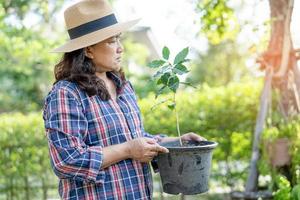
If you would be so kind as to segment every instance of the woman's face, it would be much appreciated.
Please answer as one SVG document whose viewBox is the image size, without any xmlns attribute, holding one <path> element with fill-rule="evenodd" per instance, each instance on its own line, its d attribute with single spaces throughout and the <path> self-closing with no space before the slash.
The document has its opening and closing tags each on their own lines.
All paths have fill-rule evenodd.
<svg viewBox="0 0 300 200">
<path fill-rule="evenodd" d="M 92 61 L 96 67 L 96 72 L 100 73 L 104 72 L 113 71 L 119 71 L 121 67 L 121 56 L 123 51 L 123 47 L 121 43 L 120 42 L 120 38 L 121 34 L 118 34 L 114 36 L 107 39 L 96 44 L 86 48 L 86 56 L 92 59 Z"/>
</svg>

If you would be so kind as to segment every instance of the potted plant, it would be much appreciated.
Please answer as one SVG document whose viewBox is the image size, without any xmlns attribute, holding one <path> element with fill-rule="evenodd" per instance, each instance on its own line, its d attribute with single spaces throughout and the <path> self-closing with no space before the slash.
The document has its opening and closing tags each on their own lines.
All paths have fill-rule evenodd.
<svg viewBox="0 0 300 200">
<path fill-rule="evenodd" d="M 212 151 L 217 145 L 217 143 L 212 141 L 204 141 L 198 142 L 192 141 L 184 142 L 180 140 L 171 142 L 163 143 L 161 145 L 169 149 L 169 153 L 165 154 L 161 153 L 157 156 L 157 163 L 161 178 L 164 192 L 172 194 L 177 194 L 181 193 L 187 195 L 203 193 L 208 191 L 208 182 L 210 171 L 212 156 Z M 169 61 L 170 55 L 170 48 L 164 47 L 162 51 L 162 59 L 158 60 L 154 60 L 148 64 L 148 67 L 156 69 L 153 79 L 160 88 L 156 93 L 156 99 L 165 90 L 170 90 L 173 94 L 171 99 L 163 101 L 163 103 L 168 103 L 168 108 L 175 112 L 177 132 L 179 139 L 181 135 L 179 123 L 179 116 L 177 110 L 176 94 L 180 84 L 192 85 L 188 83 L 180 81 L 179 76 L 189 73 L 189 71 L 185 65 L 190 60 L 186 58 L 189 52 L 189 47 L 185 48 L 176 55 L 173 62 Z"/>
<path fill-rule="evenodd" d="M 273 127 L 265 131 L 265 133 L 268 138 L 264 140 L 267 156 L 268 154 L 268 159 L 273 168 L 278 167 L 282 167 L 286 165 L 290 165 L 291 161 L 291 157 L 289 151 L 290 145 L 290 141 L 288 137 L 284 135 L 281 134 L 280 130 L 277 129 L 279 128 Z"/>
<path fill-rule="evenodd" d="M 297 128 L 298 122 L 294 121 L 292 121 L 288 123 L 282 122 L 277 124 L 277 126 L 273 126 L 266 129 L 263 134 L 263 138 L 265 149 L 267 156 L 268 159 L 270 163 L 273 168 L 287 166 L 291 164 L 291 156 L 290 151 L 291 145 L 293 138 L 297 132 Z"/>
</svg>

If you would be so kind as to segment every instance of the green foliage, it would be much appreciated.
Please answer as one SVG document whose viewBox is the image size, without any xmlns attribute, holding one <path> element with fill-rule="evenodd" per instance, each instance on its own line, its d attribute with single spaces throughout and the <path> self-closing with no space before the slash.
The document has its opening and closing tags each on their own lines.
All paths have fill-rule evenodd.
<svg viewBox="0 0 300 200">
<path fill-rule="evenodd" d="M 268 128 L 264 130 L 263 134 L 263 138 L 265 139 L 272 140 L 285 137 L 285 138 L 294 139 L 300 131 L 299 121 L 297 120 L 293 120 L 288 123 L 284 122 L 277 124 L 277 126 L 268 127 Z"/>
<path fill-rule="evenodd" d="M 43 187 L 52 187 L 56 185 L 50 166 L 48 153 L 47 140 L 45 136 L 41 113 L 33 113 L 26 115 L 18 113 L 9 113 L 0 115 L 0 131 L 1 129 L 0 145 L 1 149 L 0 154 L 1 165 L 0 166 L 0 181 L 1 185 L 0 189 L 0 193 L 6 193 L 8 198 L 11 194 L 11 199 L 27 199 L 24 197 L 28 195 L 32 197 L 36 195 L 33 191 L 34 187 L 38 186 Z M 23 188 L 29 188 L 28 194 L 25 194 Z M 49 182 L 50 179 L 55 182 Z"/>
<path fill-rule="evenodd" d="M 216 45 L 210 45 L 208 51 L 205 53 L 200 53 L 195 60 L 191 62 L 191 72 L 188 76 L 186 80 L 194 84 L 201 84 L 206 83 L 212 86 L 217 86 L 226 85 L 229 83 L 234 81 L 237 82 L 247 78 L 251 76 L 248 69 L 246 68 L 245 63 L 247 56 L 246 54 L 242 52 L 239 46 L 233 42 L 229 41 L 225 41 L 221 43 Z"/>
<path fill-rule="evenodd" d="M 150 53 L 146 47 L 145 45 L 138 43 L 134 41 L 131 34 L 130 33 L 126 33 L 123 38 L 124 38 L 122 42 L 123 45 L 125 50 L 124 51 L 124 57 L 122 65 L 122 68 L 125 72 L 126 76 L 132 83 L 134 85 L 135 91 L 138 96 L 138 97 L 143 98 L 147 96 L 149 92 L 155 90 L 155 85 L 156 84 L 151 81 L 149 81 L 151 78 L 150 74 L 144 71 L 139 69 L 141 65 L 142 66 L 146 65 L 147 58 L 149 57 Z M 133 66 L 133 68 L 129 68 L 132 63 L 138 64 L 136 65 L 138 66 Z"/>
<path fill-rule="evenodd" d="M 50 1 L 38 0 L 0 0 L 0 6 L 3 10 L 5 13 L 6 17 L 12 16 L 16 17 L 16 18 L 22 25 L 22 21 L 28 13 L 33 13 L 39 16 L 40 16 L 42 22 L 49 22 L 54 13 L 56 13 L 62 6 L 64 2 L 63 0 L 56 0 L 54 3 Z"/>
<path fill-rule="evenodd" d="M 163 59 L 161 60 L 154 60 L 147 65 L 151 68 L 158 68 L 153 76 L 154 79 L 156 79 L 156 85 L 162 85 L 160 89 L 156 92 L 156 98 L 167 88 L 174 93 L 173 98 L 171 99 L 164 100 L 164 102 L 170 101 L 169 105 L 168 103 L 168 108 L 175 111 L 176 123 L 177 130 L 178 136 L 180 139 L 180 144 L 182 145 L 180 128 L 179 124 L 178 113 L 176 107 L 177 104 L 176 99 L 177 90 L 179 87 L 180 83 L 179 76 L 180 76 L 189 72 L 186 67 L 183 63 L 189 61 L 186 58 L 189 52 L 189 48 L 187 47 L 181 50 L 175 57 L 175 58 L 172 65 L 170 61 L 169 62 L 170 51 L 168 47 L 163 47 L 162 51 L 162 55 Z"/>
<path fill-rule="evenodd" d="M 274 199 L 283 200 L 281 199 L 290 200 L 298 200 L 300 196 L 300 147 L 300 126 L 299 119 L 294 119 L 287 123 L 286 122 L 276 123 L 276 126 L 269 127 L 265 129 L 262 135 L 263 136 L 262 149 L 262 158 L 259 164 L 259 170 L 261 174 L 266 175 L 272 177 L 271 183 L 270 185 L 274 187 L 269 189 L 274 189 Z M 264 144 L 275 141 L 281 138 L 287 138 L 289 141 L 289 153 L 292 159 L 291 164 L 287 166 L 289 171 L 290 177 L 290 181 L 282 175 L 280 168 L 276 168 L 272 167 L 270 163 L 265 161 L 271 160 L 267 149 Z"/>
<path fill-rule="evenodd" d="M 296 136 L 292 139 L 292 145 L 290 149 L 291 154 L 292 158 L 292 168 L 293 178 L 293 183 L 294 185 L 297 184 L 299 185 L 300 183 L 300 133 L 299 131 L 294 135 Z"/>
<path fill-rule="evenodd" d="M 149 74 L 145 73 L 146 74 L 138 75 L 131 75 L 130 80 L 134 86 L 135 92 L 139 98 L 146 98 L 149 94 L 150 92 L 155 90 L 156 88 L 156 86 L 154 82 L 152 81 L 148 81 L 152 78 L 151 77 Z M 125 75 L 128 76 L 128 73 Z"/>
<path fill-rule="evenodd" d="M 0 16 L 5 20 L 0 21 L 0 74 L 0 82 L 1 86 L 0 93 L 0 112 L 17 111 L 28 112 L 26 111 L 37 110 L 41 108 L 43 104 L 43 99 L 45 95 L 45 91 L 48 89 L 52 75 L 52 67 L 57 59 L 57 55 L 51 54 L 49 52 L 54 46 L 56 44 L 41 34 L 42 30 L 30 30 L 23 26 L 12 25 L 5 21 L 11 16 L 19 15 L 20 18 L 28 12 L 32 10 L 34 5 L 28 3 L 32 1 L 7 1 L 0 6 Z M 22 19 L 18 20 L 22 24 Z M 16 18 L 16 23 L 19 22 Z M 35 29 L 39 29 L 36 26 Z"/>
<path fill-rule="evenodd" d="M 163 60 L 155 60 L 153 61 L 147 65 L 151 68 L 157 68 L 163 65 L 164 63 L 165 65 L 165 61 Z"/>
<path fill-rule="evenodd" d="M 177 66 L 175 65 L 179 64 L 183 63 L 188 54 L 189 50 L 189 48 L 187 47 L 185 48 L 178 53 L 175 57 L 173 64 L 173 65 Z"/>
<path fill-rule="evenodd" d="M 275 181 L 278 187 L 278 190 L 274 192 L 274 199 L 277 200 L 291 200 L 291 187 L 290 183 L 286 178 L 282 176 L 278 176 L 277 178 L 276 176 L 276 181 Z"/>
<path fill-rule="evenodd" d="M 170 51 L 168 47 L 164 47 L 162 50 L 162 55 L 163 59 L 151 61 L 148 65 L 148 67 L 157 69 L 154 75 L 153 74 L 153 79 L 156 80 L 156 85 L 162 85 L 158 91 L 156 93 L 156 97 L 157 97 L 166 89 L 168 89 L 174 93 L 176 93 L 180 83 L 179 76 L 185 74 L 189 72 L 186 67 L 183 63 L 188 61 L 186 58 L 188 54 L 189 50 L 189 48 L 187 47 L 181 50 L 175 57 L 173 64 L 167 59 L 169 59 Z M 175 101 L 171 104 L 175 105 Z"/>
<path fill-rule="evenodd" d="M 292 199 L 295 200 L 300 200 L 300 185 L 295 185 L 297 186 L 294 186 L 292 190 L 292 194 L 290 195 L 292 195 Z"/>
<path fill-rule="evenodd" d="M 217 44 L 224 40 L 231 39 L 235 39 L 239 31 L 239 25 L 233 9 L 228 5 L 229 0 L 204 0 L 199 2 L 196 9 L 200 14 L 200 19 L 202 27 L 201 26 L 201 31 L 208 39 L 212 44 Z"/>
<path fill-rule="evenodd" d="M 49 51 L 53 45 L 47 40 L 42 38 L 34 32 L 22 28 L 20 30 L 1 23 L 0 42 L 1 49 L 0 50 L 0 82 L 1 86 L 0 93 L 0 112 L 15 111 L 13 110 L 22 111 L 27 111 L 40 109 L 43 103 L 44 91 L 48 87 L 50 78 L 52 75 L 52 65 L 57 56 L 49 53 Z"/>
<path fill-rule="evenodd" d="M 163 54 L 163 58 L 166 60 L 170 59 L 169 58 L 170 52 L 169 48 L 165 47 L 163 47 L 162 54 Z"/>
<path fill-rule="evenodd" d="M 137 65 L 144 66 L 146 65 L 146 59 L 149 55 L 150 54 L 146 46 L 137 42 L 135 42 L 130 34 L 126 34 L 124 37 L 124 39 L 122 42 L 123 45 L 125 50 L 124 51 L 124 60 L 128 63 L 124 63 L 125 68 L 127 66 L 128 66 L 129 62 L 130 62 L 134 61 Z"/>
</svg>

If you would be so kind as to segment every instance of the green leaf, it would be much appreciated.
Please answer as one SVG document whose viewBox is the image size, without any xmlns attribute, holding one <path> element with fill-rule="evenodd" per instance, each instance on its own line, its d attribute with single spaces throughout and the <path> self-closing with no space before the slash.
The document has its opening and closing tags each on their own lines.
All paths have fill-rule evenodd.
<svg viewBox="0 0 300 200">
<path fill-rule="evenodd" d="M 191 62 L 190 61 L 192 60 L 190 59 L 184 59 L 184 60 L 179 63 Z"/>
<path fill-rule="evenodd" d="M 162 51 L 163 58 L 167 60 L 169 59 L 170 52 L 169 48 L 165 46 Z"/>
<path fill-rule="evenodd" d="M 175 66 L 173 70 L 175 73 L 181 75 L 189 72 L 190 71 L 186 68 L 187 67 L 182 64 L 180 63 L 176 65 Z"/>
<path fill-rule="evenodd" d="M 163 90 L 167 87 L 165 86 L 161 87 L 157 92 L 156 90 L 155 99 L 161 94 L 162 94 Z"/>
<path fill-rule="evenodd" d="M 167 72 L 169 70 L 169 66 L 171 65 L 167 65 L 162 67 L 153 75 L 153 79 L 154 77 L 155 79 Z"/>
<path fill-rule="evenodd" d="M 175 93 L 179 86 L 179 78 L 177 76 L 173 76 L 169 78 L 168 85 L 169 89 Z"/>
<path fill-rule="evenodd" d="M 187 46 L 186 48 L 185 48 L 177 54 L 174 60 L 174 63 L 173 64 L 175 65 L 179 63 L 184 61 L 187 55 L 188 55 L 189 49 Z"/>
<path fill-rule="evenodd" d="M 162 80 L 163 79 L 159 78 L 156 83 L 158 85 L 163 84 L 162 81 Z"/>
<path fill-rule="evenodd" d="M 168 85 L 169 77 L 170 79 L 171 75 L 170 73 L 164 73 L 161 77 L 158 82 L 159 82 L 165 85 Z"/>
<path fill-rule="evenodd" d="M 170 104 L 168 104 L 168 108 L 171 110 L 174 110 L 176 105 L 174 102 Z"/>
<path fill-rule="evenodd" d="M 165 61 L 163 60 L 155 60 L 149 63 L 148 64 L 147 66 L 151 68 L 157 68 L 163 65 L 164 63 L 165 65 Z"/>
</svg>

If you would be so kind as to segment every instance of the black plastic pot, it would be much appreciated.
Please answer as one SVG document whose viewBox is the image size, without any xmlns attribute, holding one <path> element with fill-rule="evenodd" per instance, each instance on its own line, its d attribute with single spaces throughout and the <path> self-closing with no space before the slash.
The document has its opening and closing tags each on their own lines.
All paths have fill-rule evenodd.
<svg viewBox="0 0 300 200">
<path fill-rule="evenodd" d="M 218 145 L 216 142 L 208 141 L 194 142 L 190 141 L 187 145 L 180 146 L 179 140 L 174 142 L 162 143 L 161 145 L 169 149 L 169 153 L 163 155 L 162 153 L 157 156 L 157 161 L 158 167 L 162 182 L 163 187 L 163 191 L 170 194 L 177 194 L 181 193 L 186 195 L 190 195 L 203 193 L 208 191 L 208 183 L 210 172 L 212 156 L 212 152 L 214 148 Z"/>
</svg>

